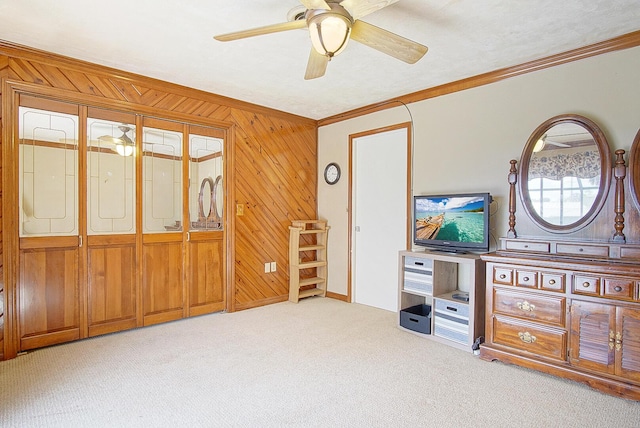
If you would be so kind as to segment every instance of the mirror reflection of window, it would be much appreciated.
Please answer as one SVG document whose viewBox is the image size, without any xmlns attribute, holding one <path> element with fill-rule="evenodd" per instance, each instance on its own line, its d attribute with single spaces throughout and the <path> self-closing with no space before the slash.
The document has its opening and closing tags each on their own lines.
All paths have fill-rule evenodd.
<svg viewBox="0 0 640 428">
<path fill-rule="evenodd" d="M 566 225 L 574 223 L 587 214 L 594 202 L 599 189 L 599 176 L 591 179 L 583 179 L 576 177 L 565 177 L 560 180 L 552 180 L 544 178 L 537 178 L 529 180 L 529 190 L 532 205 L 538 214 L 547 222 L 557 225 Z"/>
<path fill-rule="evenodd" d="M 144 127 L 142 132 L 143 144 L 143 233 L 151 233 L 182 231 L 182 156 L 183 134 L 179 132 L 156 128 Z"/>
<path fill-rule="evenodd" d="M 87 175 L 88 185 L 87 190 L 88 216 L 87 235 L 107 234 L 131 234 L 135 232 L 135 125 L 90 118 L 87 121 Z"/>
<path fill-rule="evenodd" d="M 189 203 L 190 230 L 222 230 L 222 216 L 223 194 L 222 184 L 223 166 L 223 140 L 218 137 L 203 135 L 192 133 L 189 137 L 189 154 L 190 158 L 189 167 L 190 186 Z M 220 133 L 211 129 L 210 134 Z"/>
<path fill-rule="evenodd" d="M 78 116 L 75 115 L 24 107 L 20 106 L 18 111 L 19 131 L 19 166 L 20 194 L 19 201 L 20 223 L 20 236 L 78 235 L 78 185 L 77 181 L 78 171 Z"/>
<path fill-rule="evenodd" d="M 544 133 L 534 146 L 529 165 L 528 176 L 528 188 L 532 207 L 541 218 L 552 225 L 569 225 L 578 221 L 586 215 L 594 204 L 600 187 L 601 162 L 600 153 L 593 137 L 588 130 L 579 125 L 571 123 L 562 123 L 552 127 Z"/>
</svg>

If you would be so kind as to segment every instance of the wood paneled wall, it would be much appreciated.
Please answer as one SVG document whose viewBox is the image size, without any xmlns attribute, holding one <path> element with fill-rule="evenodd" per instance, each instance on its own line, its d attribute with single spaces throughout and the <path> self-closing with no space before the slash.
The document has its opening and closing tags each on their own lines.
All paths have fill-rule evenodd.
<svg viewBox="0 0 640 428">
<path fill-rule="evenodd" d="M 288 227 L 291 219 L 316 218 L 317 173 L 317 121 L 181 86 L 23 47 L 0 42 L 0 78 L 26 92 L 90 105 L 228 129 L 225 155 L 227 164 L 227 238 L 226 249 L 230 262 L 227 271 L 230 282 L 227 309 L 231 311 L 287 300 L 288 294 Z M 277 272 L 264 274 L 264 262 L 277 261 Z M 236 215 L 238 205 L 242 205 L 244 215 Z"/>
<path fill-rule="evenodd" d="M 3 184 L 1 178 L 0 181 L 0 360 L 4 360 L 4 338 L 5 320 L 6 294 L 4 288 L 4 274 L 3 263 L 4 258 L 3 249 L 3 226 L 4 222 L 2 217 L 3 195 Z M 0 81 L 7 77 L 9 72 L 8 62 L 8 57 L 0 55 Z M 0 85 L 0 149 L 2 149 L 3 123 L 2 94 L 2 85 Z M 2 176 L 2 164 L 1 160 L 2 155 L 0 150 L 0 179 Z"/>
</svg>

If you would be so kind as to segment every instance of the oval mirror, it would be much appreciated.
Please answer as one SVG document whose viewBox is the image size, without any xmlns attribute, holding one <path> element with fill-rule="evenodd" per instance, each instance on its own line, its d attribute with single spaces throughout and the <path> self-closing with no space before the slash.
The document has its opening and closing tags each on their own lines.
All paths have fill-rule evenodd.
<svg viewBox="0 0 640 428">
<path fill-rule="evenodd" d="M 210 220 L 218 222 L 222 222 L 223 208 L 223 194 L 224 194 L 222 186 L 223 186 L 222 176 L 218 175 L 213 186 L 212 201 L 213 201 L 212 210 L 210 216 Z"/>
<path fill-rule="evenodd" d="M 214 203 L 214 183 L 211 177 L 206 177 L 202 180 L 198 196 L 198 204 L 199 212 L 198 221 L 202 222 L 206 221 L 211 214 L 215 212 Z M 205 214 L 205 207 L 208 207 L 208 211 Z M 205 189 L 208 185 L 209 189 Z"/>
<path fill-rule="evenodd" d="M 525 210 L 531 219 L 544 230 L 555 233 L 570 233 L 585 227 L 598 214 L 606 199 L 611 179 L 611 158 L 609 146 L 603 133 L 595 123 L 584 117 L 577 115 L 561 115 L 550 119 L 541 124 L 533 133 L 527 143 L 522 154 L 519 181 L 521 199 Z"/>
<path fill-rule="evenodd" d="M 634 139 L 630 152 L 628 164 L 629 166 L 629 183 L 632 196 L 637 207 L 640 211 L 640 129 Z"/>
</svg>

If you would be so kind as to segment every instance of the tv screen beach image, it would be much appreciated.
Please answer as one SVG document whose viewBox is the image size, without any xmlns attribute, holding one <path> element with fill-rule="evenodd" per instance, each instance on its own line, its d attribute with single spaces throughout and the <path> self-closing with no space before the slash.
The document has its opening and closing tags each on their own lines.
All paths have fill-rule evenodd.
<svg viewBox="0 0 640 428">
<path fill-rule="evenodd" d="M 457 242 L 467 242 L 482 243 L 484 238 L 484 202 L 482 197 L 435 197 L 416 200 L 415 215 L 417 239 L 437 240 Z"/>
</svg>

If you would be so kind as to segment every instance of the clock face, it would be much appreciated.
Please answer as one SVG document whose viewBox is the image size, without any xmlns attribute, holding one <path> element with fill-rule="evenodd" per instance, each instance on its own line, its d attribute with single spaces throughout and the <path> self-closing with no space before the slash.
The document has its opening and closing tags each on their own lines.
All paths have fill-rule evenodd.
<svg viewBox="0 0 640 428">
<path fill-rule="evenodd" d="M 335 163 L 332 162 L 327 165 L 324 172 L 324 177 L 326 182 L 331 185 L 337 183 L 340 177 L 340 170 L 339 166 Z"/>
</svg>

